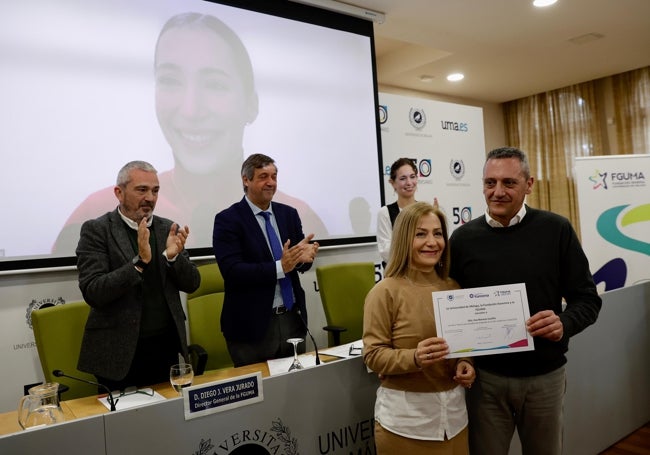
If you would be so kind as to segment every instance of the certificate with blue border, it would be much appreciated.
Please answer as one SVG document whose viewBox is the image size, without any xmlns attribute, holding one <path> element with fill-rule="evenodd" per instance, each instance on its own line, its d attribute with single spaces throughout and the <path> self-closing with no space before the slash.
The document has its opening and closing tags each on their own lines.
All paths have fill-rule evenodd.
<svg viewBox="0 0 650 455">
<path fill-rule="evenodd" d="M 432 295 L 437 334 L 446 340 L 450 351 L 448 358 L 498 354 L 534 350 L 533 337 L 526 331 L 526 321 L 530 316 L 525 283 L 435 292 Z"/>
</svg>

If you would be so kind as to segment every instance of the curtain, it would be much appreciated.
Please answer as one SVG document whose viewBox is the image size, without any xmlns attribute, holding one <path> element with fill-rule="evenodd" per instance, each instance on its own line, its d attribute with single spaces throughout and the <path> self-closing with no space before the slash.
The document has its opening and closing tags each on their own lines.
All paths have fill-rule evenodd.
<svg viewBox="0 0 650 455">
<path fill-rule="evenodd" d="M 650 66 L 613 76 L 612 77 L 612 89 L 614 96 L 614 113 L 616 128 L 616 138 L 619 154 L 645 154 L 650 153 Z"/>
<path fill-rule="evenodd" d="M 570 220 L 579 233 L 579 218 L 573 171 L 573 162 L 576 157 L 589 156 L 602 154 L 602 139 L 594 81 L 580 84 L 505 103 L 504 108 L 506 135 L 510 145 L 519 148 L 527 153 L 531 168 L 531 174 L 535 179 L 532 193 L 528 196 L 527 203 L 532 206 L 561 214 Z"/>
</svg>

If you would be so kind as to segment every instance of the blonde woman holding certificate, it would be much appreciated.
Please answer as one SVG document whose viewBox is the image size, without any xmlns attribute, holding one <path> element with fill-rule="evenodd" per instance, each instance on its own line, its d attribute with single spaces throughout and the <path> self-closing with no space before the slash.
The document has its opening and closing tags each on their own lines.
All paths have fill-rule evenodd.
<svg viewBox="0 0 650 455">
<path fill-rule="evenodd" d="M 448 235 L 444 213 L 425 202 L 417 202 L 403 209 L 397 218 L 393 232 L 391 254 L 385 278 L 376 285 L 367 296 L 364 309 L 364 360 L 369 368 L 381 375 L 382 379 L 375 405 L 375 441 L 377 454 L 426 454 L 463 455 L 468 454 L 467 419 L 464 388 L 471 387 L 476 375 L 470 358 L 446 359 L 449 349 L 444 339 L 437 337 L 432 300 L 432 292 L 458 288 L 457 283 L 448 277 L 449 263 Z"/>
</svg>

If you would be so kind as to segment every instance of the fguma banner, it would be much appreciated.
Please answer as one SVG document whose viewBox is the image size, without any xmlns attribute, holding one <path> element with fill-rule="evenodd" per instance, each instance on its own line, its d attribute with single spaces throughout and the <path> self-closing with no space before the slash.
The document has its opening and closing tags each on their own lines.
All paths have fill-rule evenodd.
<svg viewBox="0 0 650 455">
<path fill-rule="evenodd" d="M 650 188 L 647 181 L 650 176 L 650 155 L 619 155 L 577 158 L 575 164 L 579 204 L 580 222 L 583 246 L 590 262 L 592 273 L 600 291 L 610 290 L 631 285 L 650 280 Z"/>
</svg>

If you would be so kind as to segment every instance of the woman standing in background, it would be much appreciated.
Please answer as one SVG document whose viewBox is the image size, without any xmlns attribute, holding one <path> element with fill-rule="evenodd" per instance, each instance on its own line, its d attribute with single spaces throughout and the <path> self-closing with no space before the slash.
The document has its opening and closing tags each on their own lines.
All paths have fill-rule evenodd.
<svg viewBox="0 0 650 455">
<path fill-rule="evenodd" d="M 396 202 L 382 207 L 379 212 L 377 218 L 377 242 L 380 255 L 385 266 L 388 261 L 390 251 L 392 231 L 397 216 L 403 208 L 415 203 L 415 193 L 417 189 L 418 177 L 417 169 L 415 163 L 410 158 L 400 158 L 391 165 L 389 183 L 393 186 L 394 190 L 398 197 Z"/>
</svg>

